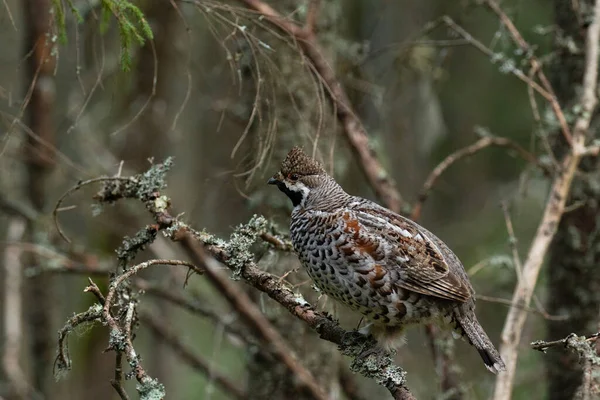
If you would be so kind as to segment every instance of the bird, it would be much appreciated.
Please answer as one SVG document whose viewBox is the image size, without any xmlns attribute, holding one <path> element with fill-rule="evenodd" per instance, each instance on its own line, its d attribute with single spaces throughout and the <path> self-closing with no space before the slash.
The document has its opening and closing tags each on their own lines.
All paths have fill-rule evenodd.
<svg viewBox="0 0 600 400">
<path fill-rule="evenodd" d="M 363 316 L 370 323 L 362 333 L 373 334 L 382 348 L 391 349 L 408 326 L 429 323 L 452 329 L 453 334 L 467 340 L 479 353 L 488 370 L 495 373 L 505 370 L 505 363 L 478 321 L 475 312 L 475 293 L 464 267 L 458 258 L 442 240 L 415 222 L 369 200 L 348 194 L 324 169 L 320 163 L 306 154 L 301 147 L 294 146 L 282 161 L 280 169 L 266 183 L 275 185 L 291 200 L 293 207 L 290 224 L 290 235 L 294 250 L 303 266 L 319 290 Z"/>
</svg>

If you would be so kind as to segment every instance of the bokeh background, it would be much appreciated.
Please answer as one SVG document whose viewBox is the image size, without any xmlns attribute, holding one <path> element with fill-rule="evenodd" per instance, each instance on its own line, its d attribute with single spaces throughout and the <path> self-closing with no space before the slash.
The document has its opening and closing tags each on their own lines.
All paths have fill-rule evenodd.
<svg viewBox="0 0 600 400">
<path fill-rule="evenodd" d="M 124 202 L 103 209 L 93 205 L 94 186 L 77 192 L 65 204 L 77 206 L 58 215 L 65 231 L 72 239 L 70 246 L 59 238 L 50 216 L 58 198 L 78 181 L 105 175 L 138 173 L 171 155 L 175 161 L 165 192 L 186 223 L 225 238 L 254 214 L 262 214 L 287 231 L 291 206 L 280 192 L 264 184 L 292 145 L 301 145 L 321 160 L 348 192 L 377 200 L 348 144 L 323 86 L 294 41 L 236 1 L 208 2 L 143 0 L 138 2 L 155 37 L 125 51 L 114 16 L 102 22 L 103 1 L 73 1 L 81 17 L 79 24 L 65 2 L 65 32 L 52 22 L 46 40 L 52 42 L 53 66 L 32 72 L 29 60 L 35 56 L 32 21 L 55 21 L 51 2 L 5 0 L 0 7 L 0 224 L 3 294 L 17 275 L 23 310 L 6 307 L 12 300 L 0 295 L 3 317 L 0 327 L 5 335 L 16 322 L 20 328 L 20 360 L 25 379 L 36 387 L 35 399 L 117 399 L 109 382 L 114 373 L 114 354 L 103 352 L 109 338 L 105 326 L 80 327 L 70 339 L 73 370 L 57 382 L 52 374 L 57 332 L 71 314 L 87 309 L 95 299 L 84 292 L 90 265 L 102 269 L 116 266 L 115 248 L 151 221 L 140 203 Z M 539 105 L 545 127 L 535 122 L 526 85 L 509 72 L 524 60 L 497 17 L 476 2 L 433 0 L 328 0 L 319 3 L 315 31 L 330 63 L 367 130 L 370 143 L 398 187 L 408 212 L 430 171 L 449 154 L 488 134 L 506 137 L 545 160 L 553 132 L 546 103 Z M 507 205 L 514 227 L 517 248 L 523 258 L 540 219 L 549 179 L 538 169 L 504 148 L 488 148 L 453 165 L 437 182 L 423 208 L 420 222 L 444 240 L 461 258 L 481 299 L 477 307 L 480 321 L 496 344 L 500 335 L 516 278 L 503 204 Z M 140 296 L 140 307 L 157 318 L 215 370 L 230 378 L 250 398 L 286 398 L 274 382 L 283 381 L 287 372 L 258 347 L 227 333 L 222 325 L 190 313 L 149 293 Z M 314 373 L 331 384 L 333 398 L 350 398 L 340 387 L 355 384 L 358 398 L 387 398 L 387 392 L 373 382 L 349 373 L 346 362 L 332 344 L 321 341 L 271 300 L 238 281 L 282 332 Z M 147 370 L 167 386 L 168 399 L 227 399 L 235 397 L 177 356 L 160 335 L 141 323 L 135 343 Z M 547 338 L 548 315 L 538 309 L 549 296 L 544 269 L 523 336 L 514 399 L 548 398 L 544 355 L 529 349 L 529 341 Z M 502 6 L 540 58 L 557 59 L 558 9 L 552 2 L 538 0 L 503 0 Z M 443 398 L 429 341 L 422 328 L 412 328 L 396 359 L 408 372 L 408 385 L 419 399 Z M 200 303 L 244 331 L 236 315 L 201 276 L 193 276 L 185 291 L 182 286 L 186 271 L 159 267 L 141 274 L 147 282 Z M 476 352 L 465 343 L 457 342 L 455 352 L 459 385 L 465 399 L 484 399 L 491 393 L 495 377 L 485 370 Z M 315 304 L 318 297 L 294 256 L 277 253 L 262 246 L 256 251 L 260 266 L 287 279 Z M 428 28 L 446 14 L 503 60 L 487 56 L 443 24 Z M 308 0 L 270 1 L 281 14 L 302 24 L 307 16 Z M 138 258 L 186 258 L 177 247 L 161 238 Z M 346 329 L 355 327 L 359 319 L 321 297 L 318 307 L 337 314 Z M 41 104 L 29 101 L 34 79 L 49 97 Z M 43 148 L 48 162 L 33 166 L 31 148 Z M 6 375 L 0 374 L 0 396 L 13 399 Z M 84 272 L 64 272 L 65 257 Z M 94 280 L 105 290 L 108 281 L 106 274 L 94 274 Z M 546 313 L 568 315 L 568 310 L 551 309 Z M 15 252 L 22 258 L 14 266 L 10 261 Z M 130 380 L 126 387 L 133 393 L 135 384 Z"/>
</svg>

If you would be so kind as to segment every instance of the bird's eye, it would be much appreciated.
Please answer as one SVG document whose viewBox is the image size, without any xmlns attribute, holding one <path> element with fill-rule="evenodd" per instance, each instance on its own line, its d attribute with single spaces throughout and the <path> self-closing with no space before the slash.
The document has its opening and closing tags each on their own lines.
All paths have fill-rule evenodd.
<svg viewBox="0 0 600 400">
<path fill-rule="evenodd" d="M 293 181 L 297 181 L 299 179 L 299 175 L 294 173 L 293 174 L 289 174 L 288 177 L 289 179 Z"/>
</svg>

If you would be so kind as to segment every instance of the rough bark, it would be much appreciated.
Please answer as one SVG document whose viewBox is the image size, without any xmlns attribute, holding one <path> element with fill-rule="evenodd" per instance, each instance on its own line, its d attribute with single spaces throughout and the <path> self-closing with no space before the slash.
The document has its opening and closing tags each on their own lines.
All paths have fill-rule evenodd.
<svg viewBox="0 0 600 400">
<path fill-rule="evenodd" d="M 575 178 L 568 204 L 573 205 L 574 209 L 563 216 L 551 251 L 548 268 L 548 312 L 553 315 L 568 314 L 569 318 L 568 322 L 551 320 L 547 322 L 548 338 L 555 339 L 562 338 L 574 332 L 580 335 L 591 334 L 597 329 L 600 301 L 600 275 L 597 267 L 600 262 L 600 237 L 597 233 L 600 229 L 600 206 L 597 200 L 600 196 L 600 163 L 597 157 L 583 159 L 580 167 L 581 173 Z M 560 348 L 549 350 L 545 359 L 548 379 L 548 399 L 553 400 L 576 398 L 577 391 L 582 381 L 583 373 L 577 355 Z M 583 52 L 575 54 L 559 44 L 556 49 L 558 56 L 552 76 L 552 81 L 561 104 L 568 105 L 575 100 L 579 88 L 572 82 L 581 82 L 583 69 Z M 571 2 L 554 1 L 556 23 L 565 37 L 570 37 L 579 48 L 583 49 L 585 38 L 585 18 L 593 3 L 589 1 L 582 1 L 578 10 L 574 10 Z M 563 151 L 565 144 L 561 142 L 555 146 L 556 153 Z M 597 124 L 597 119 L 592 121 L 592 126 Z"/>
</svg>

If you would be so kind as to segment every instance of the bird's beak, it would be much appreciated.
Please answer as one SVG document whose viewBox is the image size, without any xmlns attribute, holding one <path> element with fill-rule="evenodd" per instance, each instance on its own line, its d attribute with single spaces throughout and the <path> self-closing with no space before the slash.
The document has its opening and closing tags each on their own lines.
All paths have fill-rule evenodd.
<svg viewBox="0 0 600 400">
<path fill-rule="evenodd" d="M 282 182 L 283 180 L 283 174 L 282 176 L 281 172 L 278 172 L 266 182 L 268 183 L 266 184 L 276 185 Z"/>
</svg>

